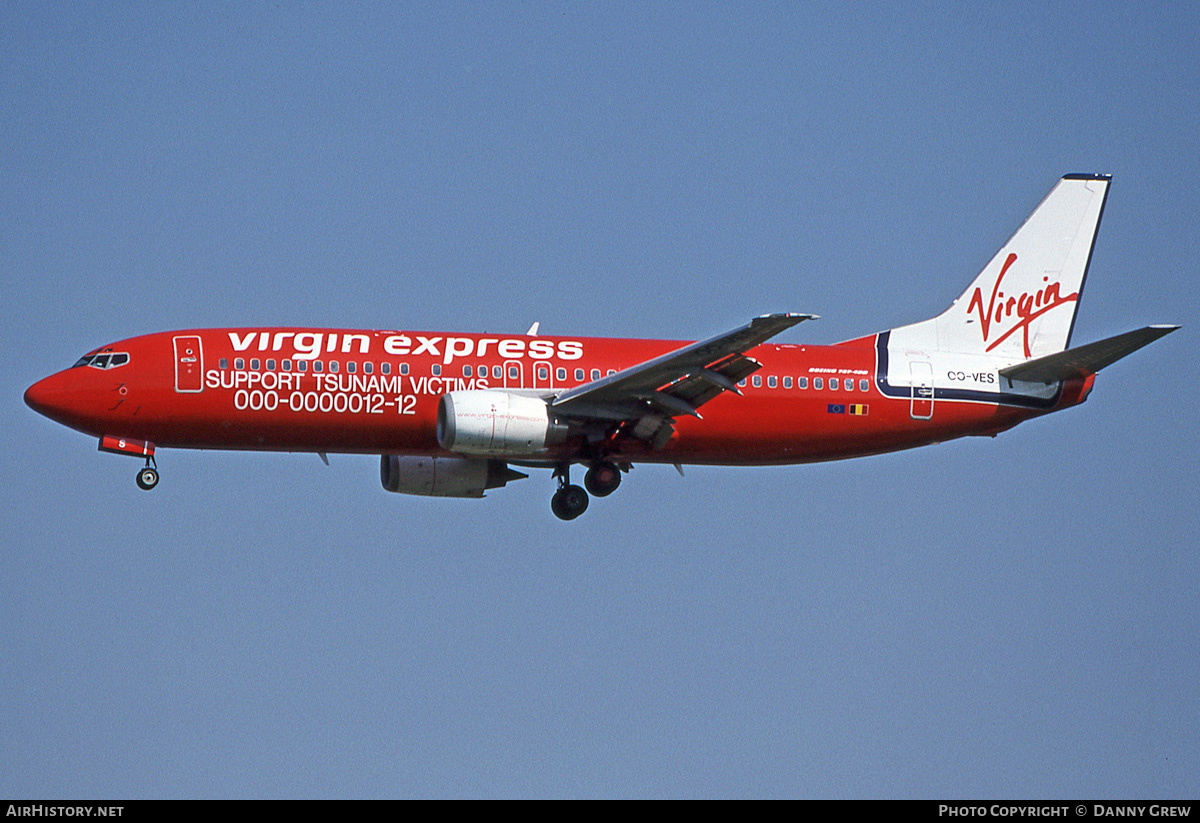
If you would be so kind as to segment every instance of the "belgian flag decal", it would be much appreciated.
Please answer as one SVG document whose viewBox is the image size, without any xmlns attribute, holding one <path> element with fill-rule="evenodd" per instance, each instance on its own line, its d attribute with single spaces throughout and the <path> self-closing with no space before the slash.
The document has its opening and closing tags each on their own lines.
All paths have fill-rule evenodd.
<svg viewBox="0 0 1200 823">
<path fill-rule="evenodd" d="M 855 415 L 864 416 L 869 414 L 869 406 L 865 404 L 852 404 L 848 406 L 848 411 L 850 415 Z"/>
</svg>

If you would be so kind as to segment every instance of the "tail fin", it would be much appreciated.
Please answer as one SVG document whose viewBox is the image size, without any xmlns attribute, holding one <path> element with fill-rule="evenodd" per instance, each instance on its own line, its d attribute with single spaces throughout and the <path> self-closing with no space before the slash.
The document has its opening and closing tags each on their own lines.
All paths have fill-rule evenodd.
<svg viewBox="0 0 1200 823">
<path fill-rule="evenodd" d="M 1068 347 L 1111 177 L 1107 175 L 1073 174 L 1064 176 L 946 312 L 918 326 L 934 325 L 936 332 L 936 348 L 941 351 L 986 354 L 1023 360 L 1063 351 Z M 908 328 L 930 343 L 929 329 Z"/>
</svg>

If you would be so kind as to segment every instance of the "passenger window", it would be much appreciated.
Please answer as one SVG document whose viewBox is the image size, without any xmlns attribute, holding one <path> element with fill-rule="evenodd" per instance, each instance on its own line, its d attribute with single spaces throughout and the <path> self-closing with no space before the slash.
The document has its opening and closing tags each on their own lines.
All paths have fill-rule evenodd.
<svg viewBox="0 0 1200 823">
<path fill-rule="evenodd" d="M 509 379 L 515 380 L 519 378 L 519 371 L 518 367 L 514 366 L 509 366 L 508 373 Z"/>
<path fill-rule="evenodd" d="M 251 369 L 256 371 L 260 369 L 260 362 L 257 358 L 253 358 L 250 362 L 251 362 Z"/>
<path fill-rule="evenodd" d="M 754 375 L 752 378 L 752 383 L 753 387 L 758 388 L 762 386 L 762 380 L 761 375 Z"/>
<path fill-rule="evenodd" d="M 556 377 L 558 381 L 566 381 L 566 369 L 561 367 L 556 370 Z"/>
<path fill-rule="evenodd" d="M 501 366 L 498 365 L 493 367 L 492 371 L 492 375 L 494 379 L 501 379 L 503 376 L 503 370 Z"/>
<path fill-rule="evenodd" d="M 746 379 L 741 379 L 743 380 L 738 381 L 737 385 L 744 388 L 747 384 L 747 383 Z"/>
<path fill-rule="evenodd" d="M 598 380 L 601 375 L 600 369 L 591 369 L 591 380 Z"/>
<path fill-rule="evenodd" d="M 283 371 L 292 371 L 292 360 L 286 359 L 281 362 L 281 367 Z"/>
<path fill-rule="evenodd" d="M 266 364 L 267 370 L 271 371 L 275 371 L 276 365 L 276 361 L 273 359 L 267 359 Z"/>
<path fill-rule="evenodd" d="M 346 368 L 347 373 L 356 373 L 356 362 L 348 362 Z"/>
<path fill-rule="evenodd" d="M 400 364 L 399 369 L 399 373 L 402 375 L 409 375 L 409 364 L 406 362 Z"/>
<path fill-rule="evenodd" d="M 219 361 L 219 367 L 222 371 L 228 369 L 228 358 L 221 358 Z"/>
<path fill-rule="evenodd" d="M 783 381 L 783 389 L 791 389 L 793 386 L 793 378 L 790 376 L 784 376 Z"/>
<path fill-rule="evenodd" d="M 330 361 L 329 366 L 329 371 L 335 373 L 339 371 L 339 361 Z"/>
<path fill-rule="evenodd" d="M 615 370 L 613 369 L 608 369 L 606 372 L 606 376 L 615 374 Z"/>
<path fill-rule="evenodd" d="M 437 377 L 441 377 L 441 371 L 442 369 L 441 364 L 432 364 L 432 372 L 433 376 Z"/>
<path fill-rule="evenodd" d="M 867 379 L 859 379 L 859 390 L 863 392 L 868 391 L 869 383 Z"/>
<path fill-rule="evenodd" d="M 798 387 L 801 389 L 808 389 L 808 377 L 798 377 Z"/>
<path fill-rule="evenodd" d="M 363 374 L 372 374 L 374 370 L 373 362 L 368 361 L 363 363 Z"/>
<path fill-rule="evenodd" d="M 323 372 L 323 362 L 320 360 L 314 360 L 313 363 L 313 372 Z"/>
<path fill-rule="evenodd" d="M 472 367 L 469 365 L 463 365 L 463 376 L 469 379 L 472 375 Z"/>
<path fill-rule="evenodd" d="M 547 367 L 543 366 L 539 366 L 537 371 L 538 379 L 541 380 L 547 380 L 549 376 L 549 371 Z"/>
<path fill-rule="evenodd" d="M 823 378 L 818 377 L 814 379 L 813 384 L 815 390 L 822 390 L 824 387 Z"/>
<path fill-rule="evenodd" d="M 307 361 L 302 360 L 298 360 L 295 364 L 296 370 L 299 372 L 303 372 L 307 371 Z"/>
<path fill-rule="evenodd" d="M 831 390 L 838 390 L 839 386 L 839 382 L 837 378 L 830 378 L 829 382 L 829 386 Z"/>
<path fill-rule="evenodd" d="M 234 362 L 235 369 L 240 370 L 244 369 L 245 365 L 245 362 L 243 358 L 236 358 Z"/>
<path fill-rule="evenodd" d="M 584 380 L 585 374 L 584 370 L 581 368 L 575 368 L 575 380 L 580 381 Z"/>
<path fill-rule="evenodd" d="M 772 375 L 768 377 L 767 384 L 768 382 L 768 387 L 773 389 L 777 387 L 777 377 Z"/>
<path fill-rule="evenodd" d="M 380 364 L 380 370 L 381 374 L 386 375 L 390 375 L 391 371 L 391 364 L 388 362 L 384 362 Z"/>
</svg>

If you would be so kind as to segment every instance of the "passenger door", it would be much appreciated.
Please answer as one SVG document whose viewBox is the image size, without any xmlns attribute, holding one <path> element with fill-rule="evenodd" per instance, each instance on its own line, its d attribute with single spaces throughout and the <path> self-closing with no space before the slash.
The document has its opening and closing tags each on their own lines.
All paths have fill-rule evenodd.
<svg viewBox="0 0 1200 823">
<path fill-rule="evenodd" d="M 183 393 L 192 393 L 201 392 L 203 388 L 203 366 L 202 343 L 200 336 L 189 335 L 173 337 L 175 358 L 175 391 Z"/>
<path fill-rule="evenodd" d="M 924 361 L 910 361 L 911 389 L 911 398 L 910 413 L 912 418 L 927 420 L 932 418 L 934 399 L 933 373 L 931 363 Z"/>
</svg>

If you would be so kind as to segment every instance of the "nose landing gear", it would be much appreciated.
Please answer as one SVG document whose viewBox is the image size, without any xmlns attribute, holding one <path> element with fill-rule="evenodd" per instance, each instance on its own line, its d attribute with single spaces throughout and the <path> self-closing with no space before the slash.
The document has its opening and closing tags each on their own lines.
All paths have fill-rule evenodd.
<svg viewBox="0 0 1200 823">
<path fill-rule="evenodd" d="M 138 473 L 136 477 L 136 483 L 139 488 L 146 491 L 152 490 L 159 483 L 159 474 L 156 468 L 156 464 L 152 466 L 153 457 L 148 456 L 146 465 Z"/>
<path fill-rule="evenodd" d="M 99 451 L 145 458 L 145 467 L 139 470 L 136 479 L 136 483 L 139 488 L 146 491 L 153 489 L 158 483 L 159 477 L 154 456 L 155 444 L 149 441 L 114 435 L 105 435 L 100 438 Z"/>
</svg>

